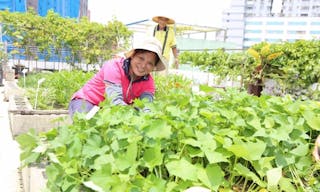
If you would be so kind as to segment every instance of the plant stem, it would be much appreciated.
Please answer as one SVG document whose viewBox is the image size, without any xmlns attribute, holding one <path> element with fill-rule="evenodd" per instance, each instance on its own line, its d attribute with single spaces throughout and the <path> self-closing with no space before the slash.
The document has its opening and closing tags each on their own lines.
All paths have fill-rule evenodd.
<svg viewBox="0 0 320 192">
<path fill-rule="evenodd" d="M 242 188 L 242 192 L 244 192 L 246 188 L 247 183 L 248 181 L 246 177 Z"/>
</svg>

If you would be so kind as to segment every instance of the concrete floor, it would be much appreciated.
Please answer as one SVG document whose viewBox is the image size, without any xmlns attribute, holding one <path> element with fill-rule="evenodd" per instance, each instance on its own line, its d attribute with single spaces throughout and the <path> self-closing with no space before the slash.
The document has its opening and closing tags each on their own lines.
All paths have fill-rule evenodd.
<svg viewBox="0 0 320 192">
<path fill-rule="evenodd" d="M 13 139 L 11 132 L 9 121 L 8 113 L 8 109 L 9 103 L 4 100 L 4 90 L 6 83 L 4 79 L 3 82 L 4 86 L 0 86 L 0 191 L 7 192 L 21 192 L 22 190 L 20 183 L 20 176 L 19 171 L 20 161 L 19 159 L 20 151 L 18 143 Z"/>
</svg>

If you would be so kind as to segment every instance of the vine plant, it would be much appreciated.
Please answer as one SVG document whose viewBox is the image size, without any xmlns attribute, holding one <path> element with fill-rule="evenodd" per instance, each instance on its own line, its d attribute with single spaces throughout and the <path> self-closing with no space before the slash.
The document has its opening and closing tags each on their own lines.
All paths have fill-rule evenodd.
<svg viewBox="0 0 320 192">
<path fill-rule="evenodd" d="M 88 64 L 95 64 L 111 58 L 113 54 L 121 49 L 125 49 L 128 47 L 132 32 L 122 23 L 116 20 L 115 18 L 106 25 L 98 24 L 99 23 L 89 22 L 88 18 L 84 17 L 79 20 L 64 18 L 50 10 L 45 17 L 41 17 L 31 10 L 25 13 L 14 12 L 12 13 L 6 10 L 7 11 L 0 11 L 0 21 L 3 27 L 3 34 L 9 37 L 13 44 L 18 49 L 13 51 L 32 59 L 40 57 L 35 53 L 38 51 L 45 55 L 45 59 L 48 60 L 54 53 L 58 55 L 59 59 L 67 62 L 73 65 L 77 62 L 85 61 Z M 63 56 L 62 49 L 67 49 L 72 54 L 68 56 Z M 113 45 L 120 45 L 119 41 L 122 42 L 120 47 Z M 24 52 L 20 52 L 20 50 L 24 50 Z"/>
<path fill-rule="evenodd" d="M 47 186 L 48 191 L 172 191 L 182 191 L 191 186 L 202 186 L 215 191 L 282 191 L 286 192 L 297 191 L 311 191 L 319 188 L 320 184 L 317 174 L 319 170 L 311 158 L 312 143 L 320 129 L 320 103 L 313 101 L 295 101 L 288 97 L 252 97 L 245 93 L 233 90 L 214 92 L 220 96 L 218 100 L 210 94 L 203 96 L 192 94 L 190 89 L 179 89 L 173 88 L 167 90 L 166 94 L 151 104 L 136 100 L 134 108 L 127 106 L 113 106 L 107 101 L 101 105 L 102 109 L 90 120 L 86 120 L 83 114 L 76 115 L 72 125 L 58 127 L 44 133 L 37 133 L 32 130 L 16 138 L 22 150 L 21 159 L 25 166 L 40 163 L 46 164 Z M 151 113 L 143 113 L 135 110 L 147 106 L 151 109 Z M 177 86 L 176 82 L 171 84 Z"/>
</svg>

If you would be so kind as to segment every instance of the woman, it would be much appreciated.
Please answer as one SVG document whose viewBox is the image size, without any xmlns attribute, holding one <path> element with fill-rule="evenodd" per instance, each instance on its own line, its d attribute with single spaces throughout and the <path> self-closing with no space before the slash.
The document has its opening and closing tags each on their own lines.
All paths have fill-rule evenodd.
<svg viewBox="0 0 320 192">
<path fill-rule="evenodd" d="M 161 43 L 155 38 L 151 38 L 145 40 L 133 49 L 125 54 L 126 58 L 118 58 L 107 61 L 93 78 L 88 81 L 81 89 L 74 93 L 69 104 L 69 113 L 72 118 L 75 112 L 89 112 L 94 106 L 98 106 L 106 97 L 110 98 L 112 103 L 116 105 L 128 105 L 132 104 L 134 99 L 147 99 L 152 103 L 155 91 L 155 83 L 150 73 L 153 71 L 160 71 L 165 69 L 166 63 L 165 59 L 163 59 L 161 52 L 162 48 Z"/>
<path fill-rule="evenodd" d="M 176 39 L 174 30 L 170 25 L 174 24 L 176 22 L 172 19 L 164 16 L 156 16 L 151 19 L 158 24 L 154 27 L 153 36 L 156 37 L 162 44 L 162 48 L 163 48 L 162 52 L 163 56 L 168 60 L 166 61 L 170 61 L 170 53 L 172 50 L 172 53 L 174 57 L 174 68 L 178 69 L 179 65 L 178 60 L 178 52 Z"/>
</svg>

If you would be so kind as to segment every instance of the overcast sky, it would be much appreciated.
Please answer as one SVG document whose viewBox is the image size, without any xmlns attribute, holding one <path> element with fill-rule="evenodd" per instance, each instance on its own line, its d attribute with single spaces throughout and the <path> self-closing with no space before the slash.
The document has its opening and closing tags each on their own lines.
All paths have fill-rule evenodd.
<svg viewBox="0 0 320 192">
<path fill-rule="evenodd" d="M 199 0 L 193 1 L 171 0 L 98 0 L 88 0 L 88 7 L 91 13 L 91 21 L 93 21 L 105 24 L 114 17 L 118 20 L 126 24 L 146 19 L 150 19 L 154 16 L 161 15 L 167 16 L 173 18 L 178 23 L 216 27 L 220 27 L 222 23 L 221 21 L 222 17 L 222 11 L 230 6 L 230 0 L 222 0 L 224 1 L 216 0 Z"/>
</svg>

